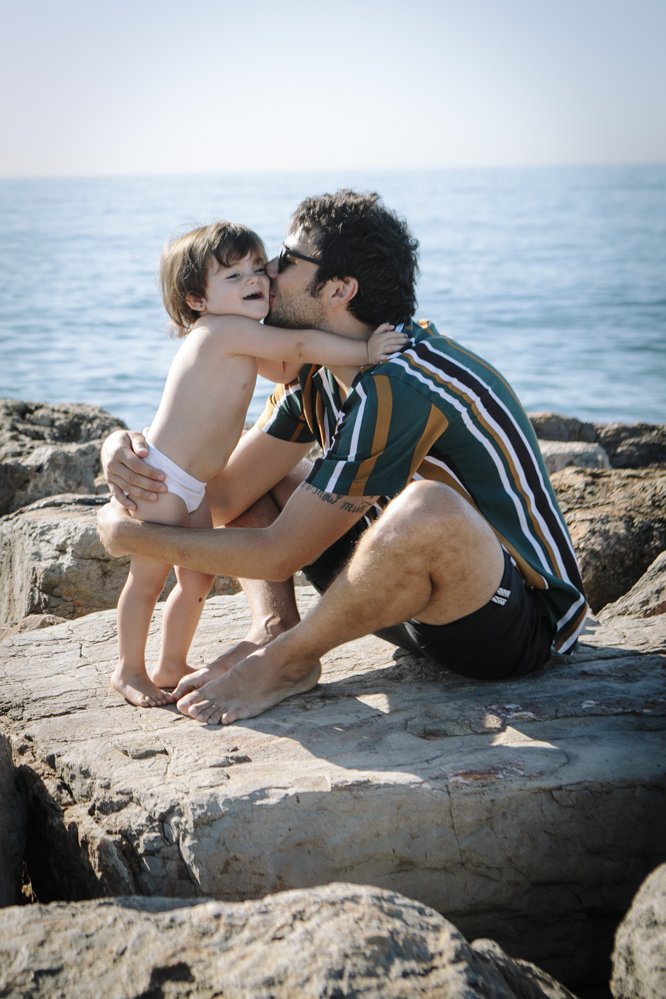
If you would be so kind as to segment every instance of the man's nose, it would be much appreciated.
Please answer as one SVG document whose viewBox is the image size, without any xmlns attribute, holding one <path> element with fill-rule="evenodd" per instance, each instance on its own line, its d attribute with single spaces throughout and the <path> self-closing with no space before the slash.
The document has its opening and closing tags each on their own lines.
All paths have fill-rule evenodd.
<svg viewBox="0 0 666 999">
<path fill-rule="evenodd" d="M 265 265 L 265 271 L 268 276 L 272 280 L 276 279 L 278 275 L 278 257 L 276 256 Z"/>
</svg>

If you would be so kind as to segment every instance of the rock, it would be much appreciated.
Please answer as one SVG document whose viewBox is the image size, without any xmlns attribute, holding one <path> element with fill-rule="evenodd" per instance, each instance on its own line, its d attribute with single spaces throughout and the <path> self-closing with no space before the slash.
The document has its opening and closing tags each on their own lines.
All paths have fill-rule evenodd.
<svg viewBox="0 0 666 999">
<path fill-rule="evenodd" d="M 0 399 L 0 460 L 5 461 L 10 457 L 28 456 L 34 449 L 37 443 L 83 443 L 103 439 L 116 429 L 127 429 L 123 421 L 98 407 L 84 404 L 52 404 L 37 402 L 27 402 L 9 399 Z"/>
<path fill-rule="evenodd" d="M 102 479 L 99 452 L 103 439 L 115 429 L 126 429 L 123 422 L 100 408 L 82 404 L 49 404 L 3 399 L 0 403 L 0 517 L 44 497 L 65 493 L 87 494 L 107 491 Z"/>
<path fill-rule="evenodd" d="M 52 614 L 61 618 L 72 619 L 103 609 L 115 607 L 129 569 L 129 558 L 111 558 L 98 540 L 95 515 L 97 508 L 107 502 L 106 497 L 65 494 L 40 500 L 21 511 L 0 519 L 0 627 L 10 628 L 30 615 Z M 210 595 L 238 592 L 240 588 L 236 579 L 217 577 Z M 175 584 L 175 574 L 171 572 L 160 599 L 165 599 Z"/>
<path fill-rule="evenodd" d="M 502 683 L 472 682 L 407 655 L 394 661 L 392 647 L 371 636 L 336 649 L 324 658 L 323 681 L 313 692 L 289 700 L 264 715 L 226 727 L 202 727 L 172 709 L 143 710 L 129 706 L 107 686 L 118 653 L 113 610 L 11 638 L 0 645 L 0 717 L 12 743 L 31 823 L 26 863 L 40 902 L 130 894 L 242 901 L 278 891 L 311 887 L 340 879 L 403 893 L 437 909 L 469 938 L 492 937 L 510 956 L 532 961 L 569 986 L 608 979 L 612 935 L 642 878 L 662 860 L 666 829 L 666 701 L 663 690 L 666 615 L 637 621 L 626 616 L 595 628 L 575 657 L 557 656 L 538 674 Z M 207 662 L 244 635 L 249 615 L 243 597 L 208 600 L 193 648 L 192 665 Z M 159 610 L 149 637 L 148 657 L 155 657 L 159 640 Z M 304 613 L 317 599 L 310 588 L 298 587 L 299 602 Z"/>
<path fill-rule="evenodd" d="M 5 515 L 40 499 L 65 493 L 82 494 L 109 493 L 106 484 L 97 481 L 101 471 L 100 453 L 101 441 L 96 441 L 82 444 L 44 445 L 37 448 L 26 458 L 17 463 L 0 465 L 0 473 L 2 477 L 4 502 L 0 515 Z"/>
<path fill-rule="evenodd" d="M 617 931 L 613 956 L 613 972 L 611 982 L 611 990 L 615 999 L 662 999 L 666 994 L 666 864 L 662 864 L 642 884 L 633 901 L 630 909 Z"/>
<path fill-rule="evenodd" d="M 605 606 L 600 616 L 603 621 L 618 615 L 633 615 L 644 618 L 666 613 L 666 551 L 660 554 L 650 566 L 647 571 L 638 581 L 631 590 L 614 603 Z"/>
<path fill-rule="evenodd" d="M 594 424 L 584 422 L 576 418 L 548 412 L 528 413 L 529 418 L 537 437 L 542 440 L 567 442 L 578 441 L 593 443 L 597 438 L 597 432 Z"/>
<path fill-rule="evenodd" d="M 666 425 L 609 423 L 611 424 L 595 424 L 597 432 L 596 440 L 608 452 L 611 465 L 616 468 L 633 468 L 666 465 Z"/>
<path fill-rule="evenodd" d="M 114 559 L 105 552 L 97 536 L 95 510 L 106 501 L 104 497 L 92 496 L 63 495 L 40 500 L 24 510 L 0 520 L 0 625 L 12 625 L 33 614 L 53 614 L 61 618 L 71 619 L 99 610 L 115 606 L 128 572 L 129 558 Z"/>
<path fill-rule="evenodd" d="M 22 868 L 25 846 L 25 815 L 15 782 L 15 774 L 10 746 L 5 737 L 0 734 L 0 907 L 11 906 L 17 903 L 20 897 L 22 877 Z"/>
<path fill-rule="evenodd" d="M 0 628 L 0 641 L 13 636 L 14 635 L 62 624 L 65 619 L 61 617 L 51 614 L 35 614 L 23 618 L 19 623 L 12 626 L 7 626 Z"/>
<path fill-rule="evenodd" d="M 559 983 L 533 964 L 522 960 L 513 960 L 493 941 L 485 939 L 478 939 L 471 944 L 472 949 L 499 972 L 508 986 L 515 992 L 517 999 L 565 999 L 576 999 L 573 995 Z"/>
<path fill-rule="evenodd" d="M 232 996 L 236 999 L 332 999 L 362 995 L 366 999 L 414 999 L 418 997 L 453 999 L 574 999 L 569 992 L 532 965 L 513 961 L 500 951 L 470 948 L 456 928 L 431 909 L 398 894 L 376 888 L 346 884 L 332 884 L 308 891 L 291 891 L 236 905 L 212 902 L 198 904 L 132 897 L 100 902 L 25 907 L 0 913 L 0 991 L 9 999 L 27 996 L 44 999 L 57 995 L 71 999 L 121 999 Z"/>
<path fill-rule="evenodd" d="M 549 476 L 566 467 L 573 466 L 585 468 L 593 468 L 610 469 L 611 466 L 607 454 L 601 446 L 595 443 L 550 441 L 540 440 L 539 445 Z"/>
<path fill-rule="evenodd" d="M 596 613 L 607 604 L 618 599 L 634 585 L 659 553 L 666 548 L 666 469 L 638 469 L 588 470 L 568 468 L 552 475 L 551 482 L 567 524 L 578 559 L 587 596 L 592 610 Z"/>
<path fill-rule="evenodd" d="M 538 439 L 548 441 L 597 443 L 607 452 L 612 468 L 635 468 L 666 465 L 666 424 L 586 423 L 575 418 L 553 413 L 530 413 L 529 417 Z"/>
</svg>

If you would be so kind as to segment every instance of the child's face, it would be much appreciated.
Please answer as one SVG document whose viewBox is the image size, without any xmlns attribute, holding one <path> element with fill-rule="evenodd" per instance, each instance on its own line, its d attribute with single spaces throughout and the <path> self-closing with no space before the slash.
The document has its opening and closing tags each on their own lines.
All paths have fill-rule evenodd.
<svg viewBox="0 0 666 999">
<path fill-rule="evenodd" d="M 215 258 L 209 265 L 205 296 L 200 314 L 227 315 L 239 315 L 258 320 L 265 318 L 269 309 L 269 295 L 270 281 L 265 272 L 265 261 L 261 257 L 250 255 L 228 267 L 222 267 Z M 197 300 L 197 304 L 191 303 L 196 309 L 201 301 Z"/>
</svg>

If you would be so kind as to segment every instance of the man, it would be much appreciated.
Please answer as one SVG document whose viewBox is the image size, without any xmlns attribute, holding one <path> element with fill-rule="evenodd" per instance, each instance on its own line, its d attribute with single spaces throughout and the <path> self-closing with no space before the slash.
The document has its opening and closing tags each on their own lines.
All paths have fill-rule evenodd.
<svg viewBox="0 0 666 999">
<path fill-rule="evenodd" d="M 571 651 L 584 620 L 586 605 L 575 556 L 528 419 L 507 382 L 491 366 L 427 324 L 412 322 L 417 247 L 405 224 L 383 206 L 377 196 L 343 191 L 305 200 L 294 213 L 281 255 L 267 266 L 272 283 L 269 325 L 320 328 L 339 335 L 366 339 L 380 322 L 404 323 L 411 340 L 406 349 L 383 364 L 364 370 L 302 368 L 298 384 L 278 386 L 261 419 L 240 442 L 224 472 L 207 486 L 215 523 L 226 530 L 190 531 L 134 521 L 122 507 L 132 507 L 131 497 L 156 498 L 161 476 L 140 461 L 142 435 L 113 434 L 102 451 L 108 482 L 117 501 L 100 511 L 100 536 L 112 555 L 130 552 L 197 570 L 241 577 L 254 618 L 249 638 L 206 668 L 184 679 L 175 692 L 179 709 L 204 723 L 229 722 L 260 713 L 286 697 L 314 687 L 320 675 L 319 656 L 335 646 L 372 632 L 460 673 L 485 680 L 529 673 L 549 658 L 552 642 L 559 651 Z M 323 598 L 300 624 L 290 577 L 301 567 Z M 325 453 L 311 468 L 303 459 L 315 439 Z"/>
</svg>

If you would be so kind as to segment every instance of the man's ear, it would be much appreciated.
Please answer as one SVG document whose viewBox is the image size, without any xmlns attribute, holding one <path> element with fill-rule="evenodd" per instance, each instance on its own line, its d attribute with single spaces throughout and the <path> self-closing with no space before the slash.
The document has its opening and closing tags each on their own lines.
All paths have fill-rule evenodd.
<svg viewBox="0 0 666 999">
<path fill-rule="evenodd" d="M 186 293 L 186 301 L 189 307 L 195 311 L 203 311 L 206 307 L 206 303 L 205 298 L 190 293 Z"/>
<path fill-rule="evenodd" d="M 346 277 L 342 279 L 335 279 L 329 282 L 330 288 L 330 306 L 336 308 L 343 307 L 347 307 L 350 301 L 354 298 L 358 291 L 359 285 L 358 280 L 353 277 Z"/>
</svg>

